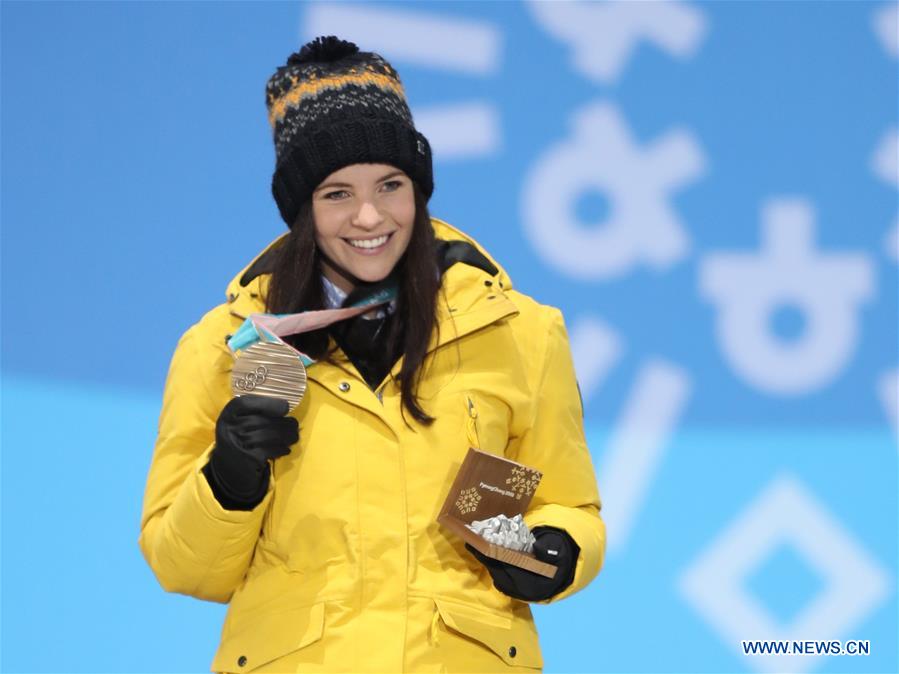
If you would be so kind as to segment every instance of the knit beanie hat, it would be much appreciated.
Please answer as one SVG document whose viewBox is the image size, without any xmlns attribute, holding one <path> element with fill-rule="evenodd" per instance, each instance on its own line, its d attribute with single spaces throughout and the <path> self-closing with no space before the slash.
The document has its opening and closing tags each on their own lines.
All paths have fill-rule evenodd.
<svg viewBox="0 0 899 674">
<path fill-rule="evenodd" d="M 272 181 L 272 193 L 287 227 L 293 226 L 301 204 L 308 199 L 324 178 L 342 167 L 357 163 L 386 163 L 403 170 L 419 187 L 428 200 L 433 192 L 432 158 L 429 142 L 415 127 L 399 76 L 386 60 L 374 53 L 360 51 L 356 45 L 333 36 L 316 38 L 291 55 L 266 83 L 266 99 L 269 121 L 273 131 L 276 154 L 276 166 Z"/>
</svg>

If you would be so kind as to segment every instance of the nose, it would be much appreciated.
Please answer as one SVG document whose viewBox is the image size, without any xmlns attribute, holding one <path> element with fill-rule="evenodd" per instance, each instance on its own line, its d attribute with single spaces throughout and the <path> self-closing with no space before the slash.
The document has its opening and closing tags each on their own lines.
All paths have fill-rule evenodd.
<svg viewBox="0 0 899 674">
<path fill-rule="evenodd" d="M 383 222 L 383 217 L 375 206 L 370 201 L 365 201 L 360 208 L 354 220 L 353 224 L 363 228 L 370 229 L 377 227 Z"/>
</svg>

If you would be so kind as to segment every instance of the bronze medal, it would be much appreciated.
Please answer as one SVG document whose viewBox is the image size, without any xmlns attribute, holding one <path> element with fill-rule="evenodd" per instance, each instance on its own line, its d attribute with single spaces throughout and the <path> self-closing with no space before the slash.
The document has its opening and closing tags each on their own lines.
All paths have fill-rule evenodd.
<svg viewBox="0 0 899 674">
<path fill-rule="evenodd" d="M 314 364 L 315 360 L 303 354 L 282 340 L 284 336 L 300 334 L 325 327 L 339 321 L 370 311 L 374 307 L 392 300 L 395 295 L 395 289 L 382 289 L 363 303 L 350 307 L 302 312 L 293 314 L 252 314 L 244 319 L 244 323 L 236 333 L 227 337 L 227 346 L 236 357 L 231 374 L 232 393 L 237 397 L 244 395 L 259 395 L 287 400 L 290 412 L 299 404 L 305 393 L 307 385 L 306 364 Z"/>
<path fill-rule="evenodd" d="M 242 350 L 236 359 L 232 371 L 232 391 L 235 396 L 248 395 L 260 395 L 288 400 L 290 412 L 299 404 L 305 394 L 307 383 L 306 371 L 298 352 L 285 343 L 259 341 Z"/>
</svg>

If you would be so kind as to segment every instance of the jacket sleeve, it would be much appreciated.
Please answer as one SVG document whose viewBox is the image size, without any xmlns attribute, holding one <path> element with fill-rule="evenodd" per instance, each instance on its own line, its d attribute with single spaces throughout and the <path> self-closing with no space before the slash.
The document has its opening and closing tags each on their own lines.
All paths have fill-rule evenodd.
<svg viewBox="0 0 899 674">
<path fill-rule="evenodd" d="M 226 511 L 215 498 L 202 471 L 213 445 L 216 419 L 230 396 L 226 385 L 210 386 L 209 379 L 216 375 L 226 383 L 227 372 L 217 372 L 215 349 L 199 349 L 198 324 L 184 333 L 175 350 L 165 384 L 157 438 L 145 490 L 139 540 L 141 551 L 162 587 L 167 591 L 180 593 L 215 602 L 226 603 L 246 574 L 273 490 L 272 484 L 262 502 L 251 511 Z"/>
<path fill-rule="evenodd" d="M 510 458 L 541 471 L 543 476 L 524 519 L 530 529 L 543 525 L 563 529 L 574 539 L 580 549 L 573 581 L 565 590 L 549 599 L 537 603 L 546 604 L 560 600 L 584 588 L 599 572 L 603 564 L 606 540 L 605 526 L 600 516 L 601 503 L 590 453 L 585 441 L 582 406 L 567 335 L 561 311 L 545 306 L 549 319 L 541 331 L 546 337 L 542 365 L 536 378 L 532 419 L 511 449 Z"/>
</svg>

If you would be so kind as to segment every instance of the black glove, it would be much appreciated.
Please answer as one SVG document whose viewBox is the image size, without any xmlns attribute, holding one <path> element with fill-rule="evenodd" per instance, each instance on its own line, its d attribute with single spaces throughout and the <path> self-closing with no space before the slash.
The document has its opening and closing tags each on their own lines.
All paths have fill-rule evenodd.
<svg viewBox="0 0 899 674">
<path fill-rule="evenodd" d="M 580 551 L 579 547 L 566 531 L 554 527 L 538 526 L 531 532 L 536 538 L 532 551 L 538 560 L 557 565 L 557 571 L 552 579 L 486 556 L 467 543 L 466 547 L 489 571 L 496 589 L 511 597 L 525 601 L 542 601 L 560 593 L 572 583 L 574 577 L 576 562 Z"/>
<path fill-rule="evenodd" d="M 233 398 L 225 405 L 216 422 L 215 445 L 203 470 L 214 495 L 223 508 L 231 510 L 251 510 L 263 500 L 268 488 L 270 477 L 269 460 L 289 454 L 291 446 L 299 440 L 298 421 L 294 418 L 285 416 L 290 408 L 286 400 L 250 394 Z"/>
</svg>

